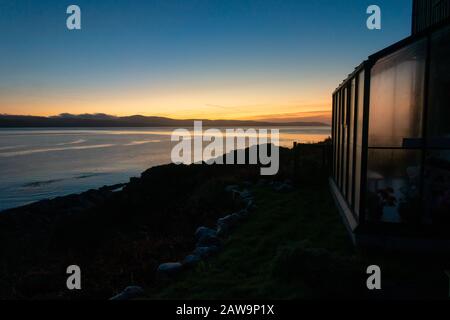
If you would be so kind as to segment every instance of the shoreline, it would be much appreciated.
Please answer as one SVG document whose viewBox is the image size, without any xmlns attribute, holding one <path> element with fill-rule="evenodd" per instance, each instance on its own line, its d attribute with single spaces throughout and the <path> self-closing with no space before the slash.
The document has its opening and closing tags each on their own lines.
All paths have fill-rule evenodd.
<svg viewBox="0 0 450 320">
<path fill-rule="evenodd" d="M 2 211 L 0 215 L 0 249 L 3 253 L 6 271 L 0 277 L 0 283 L 3 287 L 0 291 L 0 298 L 14 297 L 32 299 L 61 296 L 65 299 L 92 298 L 108 299 L 131 284 L 129 278 L 131 272 L 136 282 L 152 288 L 157 282 L 155 271 L 159 264 L 169 261 L 181 261 L 195 246 L 194 232 L 199 226 L 214 227 L 218 219 L 240 210 L 242 206 L 224 189 L 227 185 L 260 179 L 258 165 L 182 165 L 168 164 L 149 168 L 138 177 L 132 177 L 128 183 L 112 185 L 34 203 Z M 82 266 L 86 290 L 81 293 L 68 291 L 64 288 L 66 279 L 65 268 L 73 264 Z M 15 283 L 14 287 L 7 285 Z"/>
<path fill-rule="evenodd" d="M 262 299 L 273 297 L 280 299 L 329 297 L 360 298 L 381 298 L 368 293 L 360 276 L 374 260 L 382 258 L 386 268 L 386 297 L 444 297 L 443 282 L 437 270 L 445 270 L 441 260 L 426 259 L 419 255 L 371 252 L 361 254 L 353 247 L 331 196 L 327 182 L 328 174 L 321 163 L 322 149 L 304 144 L 301 166 L 294 166 L 295 150 L 280 148 L 280 170 L 277 176 L 267 178 L 259 176 L 259 165 L 160 165 L 144 171 L 139 178 L 132 178 L 128 183 L 101 188 L 20 207 L 0 215 L 0 249 L 4 263 L 0 279 L 0 299 L 55 300 L 105 300 L 124 292 L 125 288 L 143 288 L 144 298 L 157 299 L 213 298 Z M 194 268 L 183 266 L 198 248 L 199 240 L 195 238 L 196 231 L 218 230 L 219 222 L 242 211 L 242 202 L 229 191 L 231 186 L 238 186 L 240 190 L 248 189 L 257 207 L 223 242 L 223 249 Z M 82 291 L 69 291 L 66 287 L 68 265 L 79 265 L 83 275 Z M 404 265 L 413 266 L 400 283 L 391 280 L 399 276 L 399 271 Z M 338 286 L 329 286 L 337 280 Z M 438 289 L 430 291 L 431 284 Z M 162 272 L 170 276 L 161 278 Z"/>
<path fill-rule="evenodd" d="M 170 163 L 170 155 L 171 145 L 169 129 L 155 129 L 150 132 L 145 129 L 96 128 L 96 131 L 88 132 L 81 128 L 77 128 L 73 130 L 68 129 L 50 128 L 51 131 L 36 129 L 15 129 L 10 131 L 0 131 L 0 163 L 4 169 L 4 181 L 1 188 L 2 194 L 0 201 L 2 205 L 1 212 L 41 200 L 83 192 L 93 188 L 127 182 L 131 176 L 137 176 L 151 166 Z M 281 129 L 280 140 L 280 145 L 290 147 L 293 141 L 299 139 L 306 142 L 321 141 L 329 136 L 329 128 L 304 128 Z M 103 170 L 98 174 L 103 176 L 80 180 L 73 180 L 80 175 L 97 172 L 97 168 L 113 168 Z M 30 141 L 28 135 L 34 134 L 35 130 L 40 133 Z M 39 183 L 54 180 L 58 182 L 49 184 Z M 116 135 L 116 130 L 120 131 L 120 135 Z"/>
</svg>

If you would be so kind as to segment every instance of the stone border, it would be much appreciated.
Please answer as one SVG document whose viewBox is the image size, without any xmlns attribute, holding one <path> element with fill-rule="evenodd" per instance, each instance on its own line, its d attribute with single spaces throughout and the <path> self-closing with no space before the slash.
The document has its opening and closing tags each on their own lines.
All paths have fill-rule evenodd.
<svg viewBox="0 0 450 320">
<path fill-rule="evenodd" d="M 200 262 L 207 259 L 216 254 L 223 248 L 224 240 L 229 236 L 231 232 L 240 222 L 246 218 L 257 208 L 254 199 L 253 195 L 247 188 L 239 192 L 239 186 L 235 185 L 225 187 L 225 191 L 232 194 L 234 200 L 240 200 L 245 204 L 245 208 L 237 212 L 230 214 L 218 219 L 216 229 L 201 226 L 197 228 L 194 235 L 197 242 L 194 250 L 181 261 L 177 262 L 173 262 L 163 263 L 159 265 L 156 271 L 158 277 L 169 278 L 187 269 L 194 267 Z M 138 286 L 129 286 L 120 293 L 109 299 L 112 300 L 130 300 L 144 295 L 144 290 Z"/>
</svg>

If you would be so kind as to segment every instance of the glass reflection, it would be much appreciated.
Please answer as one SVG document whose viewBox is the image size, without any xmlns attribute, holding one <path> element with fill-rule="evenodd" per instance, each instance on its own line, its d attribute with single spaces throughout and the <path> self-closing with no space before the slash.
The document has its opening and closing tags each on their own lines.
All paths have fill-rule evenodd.
<svg viewBox="0 0 450 320">
<path fill-rule="evenodd" d="M 435 150 L 427 153 L 424 179 L 425 221 L 428 223 L 433 223 L 437 225 L 448 225 L 450 222 L 450 150 Z"/>
<path fill-rule="evenodd" d="M 420 158 L 421 152 L 416 150 L 388 149 L 370 149 L 368 155 L 367 189 L 367 217 L 371 221 L 398 223 L 402 222 L 407 223 L 416 223 L 420 222 L 422 216 L 421 211 L 420 188 Z"/>
<path fill-rule="evenodd" d="M 450 27 L 436 33 L 432 36 L 431 45 L 429 91 L 428 136 L 429 140 L 428 142 L 430 146 L 450 148 L 450 71 Z"/>
<path fill-rule="evenodd" d="M 416 43 L 382 59 L 376 63 L 371 72 L 371 80 L 369 142 L 369 147 L 401 147 L 407 144 L 414 143 L 414 139 L 421 138 L 425 67 L 426 47 L 426 40 Z"/>
</svg>

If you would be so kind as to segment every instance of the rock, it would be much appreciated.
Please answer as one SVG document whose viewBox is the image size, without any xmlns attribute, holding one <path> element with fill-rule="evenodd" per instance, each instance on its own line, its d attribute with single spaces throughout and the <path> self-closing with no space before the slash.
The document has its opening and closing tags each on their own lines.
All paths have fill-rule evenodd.
<svg viewBox="0 0 450 320">
<path fill-rule="evenodd" d="M 175 263 L 164 263 L 158 266 L 157 273 L 161 274 L 170 275 L 168 276 L 173 275 L 180 272 L 182 270 L 183 266 L 182 264 L 178 262 L 173 262 Z"/>
<path fill-rule="evenodd" d="M 226 216 L 217 220 L 217 235 L 221 237 L 226 236 L 232 228 L 236 226 L 236 225 L 242 217 L 238 214 L 237 213 L 233 213 L 233 214 Z"/>
<path fill-rule="evenodd" d="M 230 186 L 226 186 L 225 189 L 226 192 L 233 192 L 238 191 L 239 187 L 236 185 L 228 185 Z"/>
<path fill-rule="evenodd" d="M 252 194 L 251 192 L 246 189 L 244 191 L 240 192 L 240 196 L 243 200 L 248 199 L 253 199 Z"/>
<path fill-rule="evenodd" d="M 233 190 L 232 193 L 232 199 L 234 200 L 238 200 L 242 198 L 240 196 L 241 192 L 237 190 Z"/>
<path fill-rule="evenodd" d="M 219 247 L 215 246 L 212 246 L 208 247 L 198 247 L 194 250 L 193 254 L 201 258 L 207 258 L 211 256 L 219 251 Z"/>
<path fill-rule="evenodd" d="M 223 226 L 218 226 L 217 233 L 218 236 L 221 237 L 226 237 L 228 235 L 229 231 L 229 229 L 227 227 Z"/>
<path fill-rule="evenodd" d="M 207 234 L 201 237 L 198 241 L 196 245 L 197 247 L 201 247 L 214 246 L 220 247 L 222 244 L 221 240 L 217 237 L 217 233 L 218 232 L 214 231 L 215 233 L 216 234 L 212 235 Z"/>
<path fill-rule="evenodd" d="M 201 257 L 197 255 L 193 254 L 186 256 L 182 262 L 183 266 L 190 267 L 192 267 L 199 263 L 201 261 Z"/>
<path fill-rule="evenodd" d="M 239 219 L 239 216 L 236 214 L 231 214 L 219 219 L 218 219 L 217 223 L 218 227 L 222 228 L 226 228 L 228 229 L 234 227 L 237 223 Z"/>
<path fill-rule="evenodd" d="M 195 233 L 195 238 L 198 240 L 205 236 L 215 236 L 217 235 L 217 231 L 213 229 L 205 227 L 202 226 L 197 229 Z"/>
<path fill-rule="evenodd" d="M 130 286 L 126 288 L 120 293 L 109 299 L 112 300 L 128 300 L 136 298 L 144 295 L 145 292 L 144 291 L 141 287 L 137 286 Z"/>
<path fill-rule="evenodd" d="M 282 184 L 275 185 L 274 190 L 278 192 L 289 192 L 293 190 L 293 188 L 290 184 L 284 183 L 280 183 Z"/>
<path fill-rule="evenodd" d="M 249 211 L 246 209 L 244 209 L 240 211 L 236 214 L 238 215 L 240 219 L 244 219 L 245 218 L 249 215 Z"/>
<path fill-rule="evenodd" d="M 230 216 L 234 219 L 235 223 L 233 224 L 235 224 L 240 221 L 242 217 L 241 216 L 239 213 L 238 211 L 238 213 L 234 213 Z"/>
<path fill-rule="evenodd" d="M 256 209 L 257 208 L 256 205 L 255 205 L 253 200 L 249 200 L 247 203 L 245 211 L 246 209 L 249 213 L 250 212 Z"/>
<path fill-rule="evenodd" d="M 247 206 L 249 203 L 254 201 L 254 199 L 252 198 L 247 198 L 243 199 L 244 204 Z"/>
</svg>

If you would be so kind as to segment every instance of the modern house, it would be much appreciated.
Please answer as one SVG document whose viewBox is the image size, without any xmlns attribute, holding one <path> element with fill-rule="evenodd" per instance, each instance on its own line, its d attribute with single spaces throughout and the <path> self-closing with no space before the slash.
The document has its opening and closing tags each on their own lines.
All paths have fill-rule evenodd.
<svg viewBox="0 0 450 320">
<path fill-rule="evenodd" d="M 416 249 L 428 249 L 450 248 L 450 21 L 450 0 L 415 0 L 413 6 L 413 35 L 372 55 L 354 70 L 333 93 L 333 160 L 330 186 L 338 207 L 345 221 L 355 244 L 363 246 L 410 247 Z"/>
</svg>

